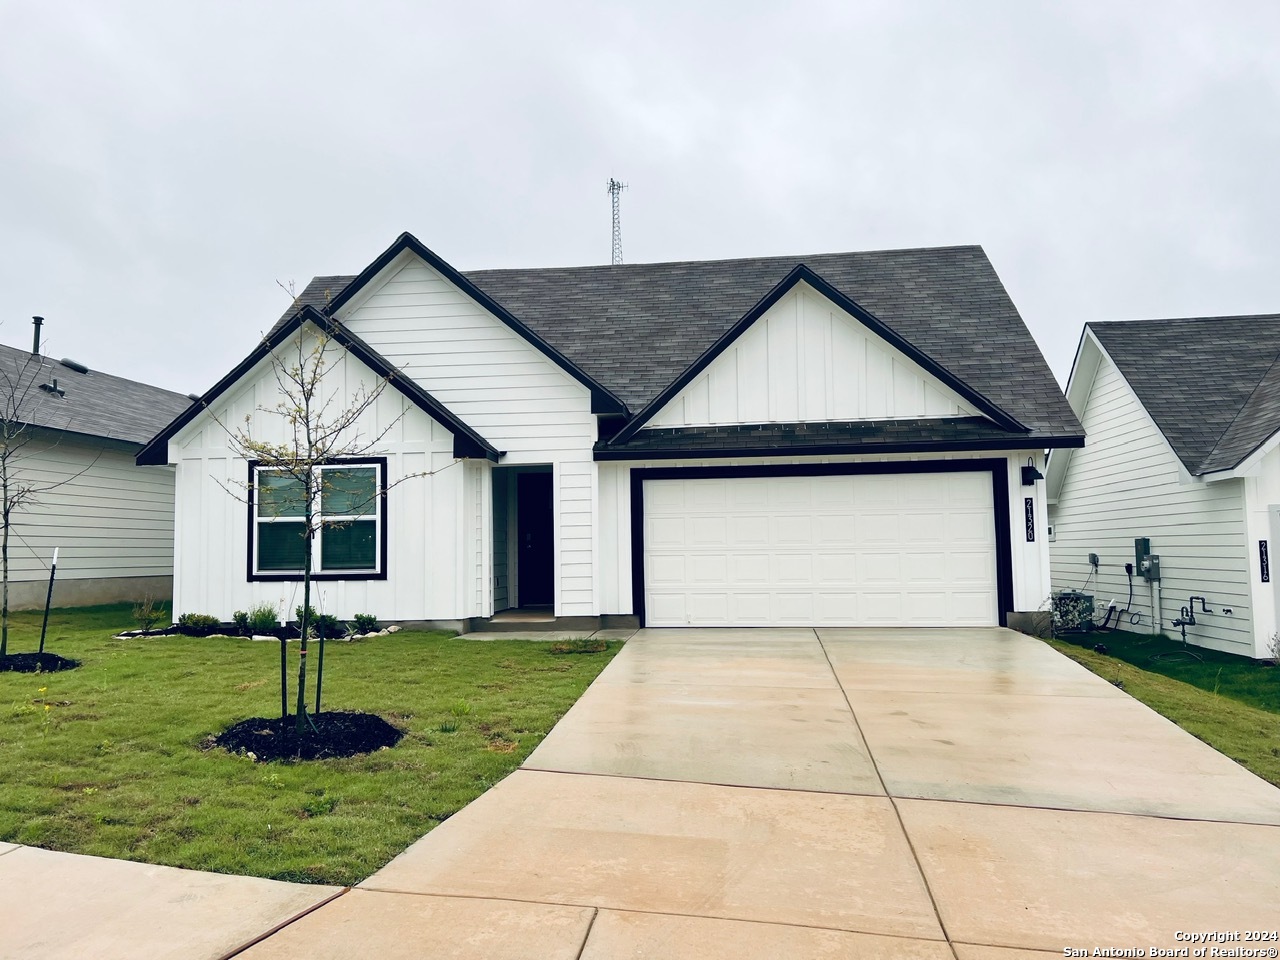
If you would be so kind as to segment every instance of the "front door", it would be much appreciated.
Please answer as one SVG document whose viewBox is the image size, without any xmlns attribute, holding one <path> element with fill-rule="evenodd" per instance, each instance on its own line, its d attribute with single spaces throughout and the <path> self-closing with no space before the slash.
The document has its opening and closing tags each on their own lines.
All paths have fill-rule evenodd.
<svg viewBox="0 0 1280 960">
<path fill-rule="evenodd" d="M 521 607 L 554 605 L 554 543 L 552 489 L 552 474 L 548 472 L 517 474 L 517 521 L 519 549 L 518 576 L 518 600 Z"/>
</svg>

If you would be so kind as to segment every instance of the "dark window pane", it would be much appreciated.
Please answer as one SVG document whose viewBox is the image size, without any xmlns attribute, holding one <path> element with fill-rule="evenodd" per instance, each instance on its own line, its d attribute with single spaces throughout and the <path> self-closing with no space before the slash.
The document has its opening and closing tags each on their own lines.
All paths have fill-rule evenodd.
<svg viewBox="0 0 1280 960">
<path fill-rule="evenodd" d="M 376 521 L 351 521 L 338 524 L 325 524 L 322 531 L 321 554 L 321 565 L 323 570 L 373 570 L 376 566 Z"/>
<path fill-rule="evenodd" d="M 300 517 L 305 515 L 305 506 L 304 485 L 299 479 L 273 471 L 259 471 L 258 476 L 258 515 L 264 517 Z"/>
<path fill-rule="evenodd" d="M 300 571 L 304 568 L 306 544 L 304 523 L 290 522 L 258 522 L 258 570 Z"/>
<path fill-rule="evenodd" d="M 355 516 L 376 514 L 376 468 L 357 468 L 327 469 L 321 473 L 322 486 L 321 491 L 322 513 L 327 516 Z"/>
</svg>

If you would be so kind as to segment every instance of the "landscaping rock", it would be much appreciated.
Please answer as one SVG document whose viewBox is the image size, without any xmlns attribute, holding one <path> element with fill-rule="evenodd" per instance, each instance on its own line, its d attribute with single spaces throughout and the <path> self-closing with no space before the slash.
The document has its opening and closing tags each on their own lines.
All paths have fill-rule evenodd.
<svg viewBox="0 0 1280 960">
<path fill-rule="evenodd" d="M 398 625 L 392 625 L 387 627 L 384 632 L 389 634 L 399 632 L 402 628 Z"/>
</svg>

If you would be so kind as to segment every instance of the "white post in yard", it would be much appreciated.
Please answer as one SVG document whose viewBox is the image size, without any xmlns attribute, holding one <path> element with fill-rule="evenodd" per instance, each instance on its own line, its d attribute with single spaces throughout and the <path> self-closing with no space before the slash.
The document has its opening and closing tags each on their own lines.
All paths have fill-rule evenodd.
<svg viewBox="0 0 1280 960">
<path fill-rule="evenodd" d="M 57 563 L 59 548 L 55 547 L 50 570 L 50 576 L 39 647 L 39 653 L 43 654 L 44 650 L 47 627 Z"/>
</svg>

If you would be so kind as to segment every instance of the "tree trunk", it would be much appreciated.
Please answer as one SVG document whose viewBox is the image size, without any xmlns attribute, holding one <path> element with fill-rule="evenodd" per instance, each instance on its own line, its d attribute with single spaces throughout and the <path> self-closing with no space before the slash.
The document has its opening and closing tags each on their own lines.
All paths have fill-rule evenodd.
<svg viewBox="0 0 1280 960">
<path fill-rule="evenodd" d="M 308 500 L 305 517 L 305 538 L 306 542 L 304 562 L 304 587 L 302 613 L 300 620 L 300 659 L 299 663 L 296 717 L 296 733 L 301 736 L 305 728 L 306 659 L 308 646 L 312 562 L 313 520 L 312 507 L 310 501 L 310 481 L 306 485 Z"/>
<path fill-rule="evenodd" d="M 3 525 L 2 544 L 0 550 L 2 556 L 3 598 L 0 613 L 0 657 L 6 656 L 9 627 L 9 548 L 10 514 L 7 508 L 3 510 Z M 3 486 L 4 508 L 8 506 L 8 484 L 6 475 Z"/>
</svg>

